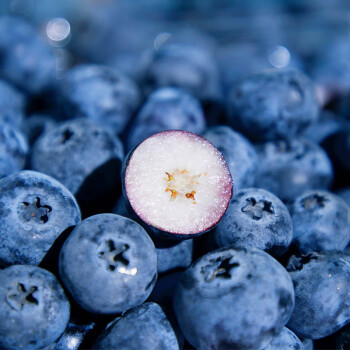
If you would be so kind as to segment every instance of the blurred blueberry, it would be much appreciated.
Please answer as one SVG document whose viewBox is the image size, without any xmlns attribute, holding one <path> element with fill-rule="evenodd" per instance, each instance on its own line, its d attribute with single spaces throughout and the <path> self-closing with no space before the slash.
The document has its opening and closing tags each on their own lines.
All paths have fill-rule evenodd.
<svg viewBox="0 0 350 350">
<path fill-rule="evenodd" d="M 283 200 L 290 201 L 308 190 L 315 189 L 328 189 L 333 181 L 333 174 L 332 165 L 325 151 L 317 145 L 309 141 L 301 139 L 268 142 L 257 146 L 257 150 L 259 157 L 259 167 L 256 176 L 255 186 L 270 191 Z"/>
<path fill-rule="evenodd" d="M 25 265 L 15 265 L 0 271 L 0 312 L 2 316 L 0 320 L 0 347 L 3 349 L 14 350 L 25 349 L 30 350 L 46 348 L 56 341 L 64 331 L 68 323 L 70 315 L 70 306 L 63 289 L 54 275 L 43 269 L 36 267 Z"/>
<path fill-rule="evenodd" d="M 234 195 L 226 212 L 216 228 L 213 232 L 213 237 L 218 247 L 224 247 L 228 246 L 248 248 L 251 247 L 258 248 L 265 251 L 274 256 L 280 256 L 287 250 L 292 240 L 293 234 L 292 220 L 287 208 L 276 196 L 269 192 L 262 189 L 251 188 L 247 189 L 243 189 Z"/>
<path fill-rule="evenodd" d="M 304 348 L 303 344 L 299 338 L 291 331 L 288 328 L 284 327 L 281 332 L 281 333 L 275 336 L 272 340 L 267 346 L 262 349 L 264 350 L 304 350 Z"/>
<path fill-rule="evenodd" d="M 287 269 L 293 282 L 295 291 L 295 306 L 290 320 L 287 326 L 300 337 L 304 338 L 319 339 L 327 336 L 335 332 L 350 321 L 350 297 L 349 293 L 350 287 L 350 256 L 342 252 L 332 251 L 334 252 L 310 253 L 299 258 L 292 256 L 289 261 Z"/>
<path fill-rule="evenodd" d="M 263 141 L 284 138 L 291 138 L 297 135 L 318 118 L 319 107 L 315 89 L 310 80 L 302 73 L 296 70 L 270 70 L 244 78 L 232 90 L 228 98 L 228 105 L 230 117 L 230 122 L 232 126 L 254 140 Z"/>
<path fill-rule="evenodd" d="M 131 150 L 147 137 L 164 130 L 184 130 L 196 133 L 200 133 L 205 129 L 206 123 L 204 113 L 198 100 L 187 93 L 176 88 L 165 88 L 156 89 L 150 96 L 137 115 L 131 127 L 128 137 L 128 150 Z"/>
<path fill-rule="evenodd" d="M 207 129 L 202 135 L 212 143 L 223 155 L 229 167 L 233 181 L 234 192 L 242 188 L 249 187 L 254 184 L 256 172 L 258 167 L 258 157 L 254 147 L 244 136 L 236 132 L 228 126 L 217 126 Z"/>
<path fill-rule="evenodd" d="M 294 292 L 291 280 L 283 266 L 266 253 L 257 249 L 244 249 L 224 248 L 212 252 L 200 258 L 187 269 L 180 279 L 174 295 L 174 308 L 180 326 L 187 341 L 197 349 L 259 349 L 267 345 L 275 335 L 279 334 L 289 319 L 293 309 L 294 299 Z"/>
<path fill-rule="evenodd" d="M 59 87 L 59 102 L 64 110 L 67 118 L 87 118 L 103 125 L 109 128 L 117 134 L 121 133 L 140 103 L 140 93 L 138 88 L 134 82 L 119 72 L 109 67 L 87 64 L 83 64 L 75 67 L 67 72 Z"/>
<path fill-rule="evenodd" d="M 146 300 L 152 290 L 157 279 L 157 258 L 154 245 L 144 229 L 134 221 L 115 214 L 98 214 L 86 219 L 72 231 L 62 247 L 59 259 L 59 270 L 62 281 L 76 302 L 82 307 L 90 312 L 101 314 L 117 314 L 139 305 Z"/>
<path fill-rule="evenodd" d="M 350 205 L 350 187 L 348 188 L 344 188 L 338 191 L 337 194 L 339 196 L 348 204 L 349 207 Z"/>
<path fill-rule="evenodd" d="M 36 140 L 43 134 L 47 133 L 47 132 L 56 125 L 55 121 L 51 116 L 42 114 L 34 114 L 27 117 L 24 121 L 23 130 L 25 133 L 28 139 L 29 145 L 33 145 Z"/>
<path fill-rule="evenodd" d="M 38 30 L 24 20 L 16 17 L 4 16 L 0 18 L 0 76 L 22 90 L 30 94 L 39 94 L 49 87 L 54 82 L 55 76 L 55 58 L 49 46 L 40 35 Z"/>
<path fill-rule="evenodd" d="M 117 214 L 131 219 L 131 217 L 126 206 L 123 196 L 120 196 L 117 201 L 112 211 L 115 214 Z"/>
<path fill-rule="evenodd" d="M 5 123 L 0 125 L 0 179 L 24 168 L 26 157 L 29 150 L 27 140 L 26 138 L 20 130 L 10 124 Z"/>
<path fill-rule="evenodd" d="M 347 246 L 350 241 L 350 207 L 339 197 L 329 192 L 323 191 L 309 191 L 294 200 L 290 208 L 294 232 L 293 239 L 293 243 L 300 252 L 305 253 L 311 251 L 342 250 Z"/>
<path fill-rule="evenodd" d="M 124 314 L 113 321 L 99 337 L 95 343 L 92 349 L 107 350 L 111 349 L 130 350 L 150 349 L 165 350 L 179 350 L 179 346 L 174 332 L 161 307 L 155 303 L 148 302 L 143 304 L 128 311 Z"/>
<path fill-rule="evenodd" d="M 0 264 L 4 266 L 15 264 L 27 264 L 38 265 L 58 237 L 64 230 L 77 224 L 81 220 L 79 207 L 73 196 L 64 186 L 54 179 L 46 175 L 32 171 L 20 171 L 0 180 Z"/>
</svg>

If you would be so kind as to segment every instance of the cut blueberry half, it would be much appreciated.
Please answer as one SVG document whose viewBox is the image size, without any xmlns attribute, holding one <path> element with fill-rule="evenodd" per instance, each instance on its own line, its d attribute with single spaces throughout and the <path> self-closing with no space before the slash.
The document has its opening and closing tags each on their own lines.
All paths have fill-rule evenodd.
<svg viewBox="0 0 350 350">
<path fill-rule="evenodd" d="M 171 130 L 155 134 L 145 140 L 128 155 L 125 163 L 123 180 L 124 182 L 123 191 L 128 206 L 136 215 L 152 232 L 168 238 L 181 239 L 189 238 L 207 231 L 212 228 L 218 223 L 225 212 L 232 196 L 232 180 L 230 172 L 223 155 L 205 138 L 190 132 Z"/>
</svg>

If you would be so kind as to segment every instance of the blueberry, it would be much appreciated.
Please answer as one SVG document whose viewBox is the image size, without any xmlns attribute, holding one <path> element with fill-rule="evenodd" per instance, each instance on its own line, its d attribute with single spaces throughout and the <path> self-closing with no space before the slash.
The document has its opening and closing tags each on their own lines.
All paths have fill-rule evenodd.
<svg viewBox="0 0 350 350">
<path fill-rule="evenodd" d="M 350 187 L 346 187 L 348 188 L 344 188 L 338 191 L 337 194 L 339 196 L 348 204 L 349 207 L 350 205 Z"/>
<path fill-rule="evenodd" d="M 179 346 L 174 332 L 169 322 L 160 306 L 155 303 L 148 302 L 143 304 L 128 311 L 109 325 L 105 331 L 99 337 L 94 345 L 93 349 L 106 350 L 112 349 L 129 350 L 150 349 L 163 350 L 178 350 Z"/>
<path fill-rule="evenodd" d="M 206 124 L 204 113 L 198 100 L 182 90 L 175 88 L 165 88 L 156 89 L 150 96 L 136 117 L 134 121 L 128 137 L 128 150 L 133 148 L 146 138 L 158 132 L 166 130 L 185 130 L 196 133 L 200 133 L 204 131 Z"/>
<path fill-rule="evenodd" d="M 23 169 L 25 164 L 26 157 L 29 150 L 28 144 L 26 138 L 20 130 L 10 124 L 5 123 L 0 125 L 0 179 L 15 172 Z"/>
<path fill-rule="evenodd" d="M 15 265 L 0 271 L 0 313 L 2 317 L 0 319 L 0 347 L 4 349 L 13 350 L 26 349 L 30 350 L 38 349 L 42 349 L 50 345 L 56 341 L 64 331 L 68 323 L 70 315 L 70 306 L 67 298 L 63 290 L 55 276 L 46 270 L 36 267 L 25 265 Z"/>
<path fill-rule="evenodd" d="M 207 129 L 203 136 L 211 142 L 223 155 L 229 167 L 233 180 L 234 192 L 242 188 L 253 186 L 258 165 L 258 156 L 252 144 L 242 135 L 236 132 L 231 128 L 227 126 L 218 126 Z"/>
<path fill-rule="evenodd" d="M 73 196 L 64 186 L 54 179 L 46 175 L 32 171 L 21 171 L 6 177 L 0 180 L 0 264 L 5 266 L 15 264 L 25 264 L 38 265 L 60 234 L 66 229 L 79 223 L 81 219 L 80 211 L 77 203 Z"/>
<path fill-rule="evenodd" d="M 294 301 L 294 292 L 291 280 L 283 266 L 266 253 L 256 249 L 244 249 L 224 248 L 210 253 L 200 258 L 183 274 L 175 291 L 174 302 L 175 312 L 180 326 L 186 339 L 197 349 L 259 349 L 267 345 L 275 335 L 279 334 L 289 319 L 293 309 Z"/>
<path fill-rule="evenodd" d="M 24 122 L 23 130 L 25 133 L 28 139 L 30 145 L 33 145 L 36 140 L 43 134 L 48 132 L 48 131 L 56 125 L 55 121 L 51 116 L 42 114 L 34 114 L 26 118 Z"/>
<path fill-rule="evenodd" d="M 230 113 L 230 122 L 232 126 L 254 140 L 263 141 L 285 138 L 291 138 L 297 135 L 310 124 L 318 119 L 319 108 L 315 90 L 310 80 L 302 73 L 296 70 L 271 70 L 245 78 L 233 88 L 228 98 L 228 102 Z"/>
<path fill-rule="evenodd" d="M 280 334 L 279 334 L 273 338 L 271 342 L 265 347 L 264 346 L 263 350 L 304 350 L 304 348 L 303 344 L 297 336 L 291 331 L 288 328 L 284 327 Z"/>
<path fill-rule="evenodd" d="M 22 90 L 30 94 L 37 94 L 42 92 L 52 84 L 55 78 L 55 58 L 49 46 L 40 35 L 37 30 L 24 20 L 16 17 L 4 16 L 0 18 L 0 50 L 1 54 L 0 67 L 0 76 Z"/>
<path fill-rule="evenodd" d="M 335 332 L 350 321 L 350 302 L 349 297 L 350 283 L 350 256 L 342 252 L 332 251 L 333 252 L 313 253 L 309 253 L 299 258 L 294 256 L 290 258 L 287 269 L 293 282 L 295 290 L 295 306 L 290 320 L 287 326 L 300 337 L 304 338 L 319 339 L 327 336 Z"/>
<path fill-rule="evenodd" d="M 144 229 L 135 222 L 131 220 L 115 214 L 99 214 L 86 219 L 74 229 L 62 247 L 59 259 L 59 270 L 62 281 L 77 303 L 85 309 L 91 312 L 101 314 L 116 314 L 138 305 L 147 299 L 152 290 L 157 278 L 157 260 L 156 253 L 153 243 Z"/>
<path fill-rule="evenodd" d="M 291 140 L 285 140 L 270 142 L 257 146 L 257 150 L 259 157 L 259 167 L 256 176 L 255 186 L 265 189 L 273 193 L 283 200 L 290 201 L 308 190 L 315 189 L 326 189 L 330 187 L 333 179 L 333 172 L 332 165 L 326 153 L 321 147 L 306 140 L 300 139 L 295 139 Z"/>
<path fill-rule="evenodd" d="M 309 191 L 295 199 L 290 208 L 294 231 L 293 242 L 297 249 L 304 253 L 311 251 L 338 250 L 342 250 L 347 246 L 350 241 L 350 207 L 339 197 L 329 192 L 323 191 Z"/>
<path fill-rule="evenodd" d="M 265 251 L 274 256 L 278 256 L 284 253 L 288 248 L 292 240 L 293 234 L 292 220 L 286 206 L 273 194 L 263 189 L 250 188 L 240 190 L 231 200 L 227 211 L 213 233 L 214 240 L 219 247 L 231 246 L 238 247 L 254 247 Z"/>
<path fill-rule="evenodd" d="M 127 77 L 117 71 L 105 66 L 86 64 L 75 67 L 68 72 L 62 81 L 59 88 L 59 100 L 66 114 L 70 118 L 87 118 L 106 126 L 112 129 L 115 134 L 120 134 L 124 129 L 140 102 L 140 93 L 138 88 L 134 82 Z"/>
</svg>

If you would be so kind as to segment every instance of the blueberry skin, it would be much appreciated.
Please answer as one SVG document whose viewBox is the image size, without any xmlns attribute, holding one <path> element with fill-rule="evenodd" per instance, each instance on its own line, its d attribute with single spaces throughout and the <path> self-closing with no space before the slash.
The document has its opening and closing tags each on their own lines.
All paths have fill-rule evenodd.
<svg viewBox="0 0 350 350">
<path fill-rule="evenodd" d="M 23 95 L 17 90 L 5 81 L 0 80 L 0 123 L 8 123 L 19 128 L 23 121 L 25 104 L 25 99 Z"/>
<path fill-rule="evenodd" d="M 20 130 L 10 124 L 0 124 L 0 179 L 24 168 L 25 163 L 27 154 L 29 150 L 28 143 L 25 136 Z"/>
<path fill-rule="evenodd" d="M 225 214 L 213 232 L 213 237 L 218 247 L 225 247 L 229 246 L 246 248 L 253 247 L 263 250 L 274 256 L 280 256 L 287 250 L 292 240 L 293 234 L 293 230 L 292 221 L 288 210 L 281 200 L 271 193 L 263 189 L 251 188 L 240 190 L 231 200 L 230 204 Z"/>
<path fill-rule="evenodd" d="M 2 316 L 0 319 L 0 347 L 9 350 L 26 349 L 30 350 L 41 349 L 50 345 L 56 341 L 64 331 L 68 323 L 70 315 L 70 305 L 63 289 L 54 275 L 47 271 L 41 268 L 27 265 L 15 265 L 0 271 L 0 313 Z"/>
<path fill-rule="evenodd" d="M 28 141 L 30 145 L 33 145 L 38 138 L 43 134 L 48 132 L 51 128 L 53 128 L 56 124 L 55 120 L 50 115 L 38 114 L 34 114 L 26 118 L 24 122 L 23 130 L 27 137 Z"/>
<path fill-rule="evenodd" d="M 328 189 L 333 181 L 333 170 L 331 162 L 326 153 L 322 148 L 315 144 L 304 139 L 272 141 L 257 146 L 257 150 L 259 157 L 259 167 L 256 176 L 255 187 L 263 188 L 273 193 L 281 199 L 285 201 L 290 201 L 308 190 L 315 189 Z"/>
<path fill-rule="evenodd" d="M 347 246 L 350 241 L 350 208 L 341 198 L 336 195 L 326 191 L 308 191 L 294 201 L 290 207 L 290 211 L 293 223 L 294 234 L 293 237 L 293 244 L 300 252 L 305 253 L 310 251 L 343 250 Z"/>
<path fill-rule="evenodd" d="M 86 118 L 107 126 L 112 129 L 115 134 L 120 134 L 123 130 L 138 106 L 141 98 L 139 90 L 137 86 L 133 81 L 116 70 L 102 65 L 83 64 L 75 67 L 67 72 L 59 87 L 59 100 L 68 118 Z"/>
<path fill-rule="evenodd" d="M 348 205 L 349 207 L 350 205 L 350 187 L 346 188 L 344 188 L 337 192 L 337 195 L 341 197 Z"/>
<path fill-rule="evenodd" d="M 286 270 L 276 260 L 266 253 L 257 249 L 225 248 L 211 252 L 200 258 L 189 268 L 183 274 L 175 291 L 174 300 L 174 309 L 180 326 L 187 341 L 198 350 L 211 349 L 259 349 L 267 345 L 275 335 L 279 334 L 289 319 L 293 309 L 294 301 L 294 292 L 291 280 Z"/>
<path fill-rule="evenodd" d="M 6 16 L 0 17 L 0 49 L 1 53 L 0 76 L 25 92 L 31 94 L 39 94 L 49 87 L 53 82 L 55 78 L 55 57 L 49 46 L 34 27 L 21 18 Z"/>
<path fill-rule="evenodd" d="M 228 98 L 228 103 L 230 122 L 233 128 L 236 129 L 253 140 L 258 141 L 270 141 L 268 140 L 291 138 L 297 135 L 310 124 L 318 119 L 319 108 L 315 88 L 309 79 L 302 72 L 295 70 L 271 70 L 244 78 L 232 90 Z"/>
<path fill-rule="evenodd" d="M 329 251 L 321 253 L 310 253 L 299 258 L 292 256 L 289 261 L 287 269 L 293 282 L 295 290 L 295 306 L 290 320 L 287 326 L 300 337 L 304 338 L 319 339 L 334 333 L 350 321 L 350 301 L 349 297 L 350 283 L 350 255 L 337 251 Z"/>
<path fill-rule="evenodd" d="M 77 193 L 87 177 L 100 167 L 109 162 L 118 163 L 120 168 L 123 151 L 120 141 L 107 130 L 89 119 L 74 119 L 62 123 L 44 133 L 35 143 L 32 150 L 31 167 L 35 170 L 45 173 L 57 179 L 70 190 L 73 194 Z M 118 173 L 113 177 L 118 178 Z"/>
<path fill-rule="evenodd" d="M 304 348 L 303 344 L 297 336 L 291 331 L 288 328 L 284 327 L 280 334 L 274 337 L 270 343 L 265 347 L 264 346 L 263 350 L 282 350 L 280 349 L 287 350 L 304 350 Z"/>
<path fill-rule="evenodd" d="M 178 341 L 169 321 L 159 305 L 151 302 L 147 302 L 126 312 L 123 316 L 118 318 L 110 324 L 97 340 L 93 347 L 96 350 L 110 349 L 127 350 L 153 349 L 156 350 L 179 350 Z"/>
<path fill-rule="evenodd" d="M 206 126 L 205 117 L 201 106 L 198 100 L 187 93 L 177 88 L 166 87 L 157 89 L 152 93 L 135 118 L 128 136 L 128 150 L 131 150 L 146 138 L 156 133 L 166 130 L 185 130 L 195 133 L 199 133 L 203 132 Z"/>
<path fill-rule="evenodd" d="M 221 98 L 221 88 L 219 82 L 219 72 L 214 58 L 206 51 L 196 46 L 189 44 L 175 43 L 161 46 L 158 50 L 153 50 L 147 54 L 141 64 L 139 81 L 144 90 L 147 95 L 156 88 L 169 86 L 181 88 L 197 98 L 204 100 L 216 100 Z"/>
<path fill-rule="evenodd" d="M 223 155 L 229 167 L 233 180 L 234 192 L 242 188 L 253 186 L 258 165 L 258 157 L 254 146 L 242 135 L 236 132 L 228 126 L 218 126 L 207 129 L 206 131 L 202 136 L 209 140 Z"/>
<path fill-rule="evenodd" d="M 83 220 L 71 233 L 61 249 L 59 260 L 59 270 L 62 281 L 76 302 L 87 311 L 99 314 L 117 314 L 139 305 L 146 300 L 152 290 L 157 279 L 157 258 L 154 245 L 144 229 L 134 221 L 115 214 L 98 214 Z"/>
<path fill-rule="evenodd" d="M 81 219 L 80 209 L 74 197 L 64 186 L 54 179 L 44 174 L 28 170 L 17 172 L 0 180 L 0 265 L 5 266 L 16 264 L 23 264 L 38 265 L 60 234 L 68 228 L 73 226 L 79 223 Z"/>
</svg>

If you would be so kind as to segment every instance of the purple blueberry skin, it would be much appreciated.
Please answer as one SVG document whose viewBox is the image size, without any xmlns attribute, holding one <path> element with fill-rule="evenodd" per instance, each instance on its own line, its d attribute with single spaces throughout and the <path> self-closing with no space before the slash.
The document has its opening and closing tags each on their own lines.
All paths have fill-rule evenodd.
<svg viewBox="0 0 350 350">
<path fill-rule="evenodd" d="M 343 250 L 347 246 L 350 241 L 350 208 L 341 198 L 336 195 L 326 191 L 308 191 L 301 196 L 295 199 L 290 208 L 294 231 L 293 238 L 293 244 L 300 252 L 305 253 L 312 251 Z"/>
<path fill-rule="evenodd" d="M 59 88 L 58 94 L 60 103 L 63 107 L 65 113 L 68 118 L 86 118 L 107 126 L 117 135 L 123 131 L 139 104 L 141 99 L 139 88 L 132 80 L 118 71 L 108 67 L 90 64 L 79 65 L 68 71 Z"/>
<path fill-rule="evenodd" d="M 281 333 L 274 337 L 270 343 L 265 347 L 261 350 L 304 350 L 304 348 L 303 344 L 299 338 L 291 331 L 288 328 L 284 327 L 281 332 Z"/>
<path fill-rule="evenodd" d="M 326 153 L 321 147 L 307 140 L 301 139 L 273 141 L 256 146 L 259 157 L 259 166 L 256 176 L 255 187 L 263 188 L 271 192 L 286 202 L 291 201 L 308 190 L 317 189 L 328 189 L 331 185 L 333 181 L 333 170 L 331 162 Z"/>
<path fill-rule="evenodd" d="M 27 265 L 14 265 L 0 271 L 0 312 L 2 316 L 0 320 L 0 345 L 1 349 L 16 350 L 25 349 L 30 350 L 46 348 L 52 344 L 59 338 L 66 328 L 70 317 L 70 305 L 63 289 L 54 275 L 47 271 L 41 268 Z"/>
<path fill-rule="evenodd" d="M 92 348 L 97 350 L 108 350 L 112 349 L 125 350 L 155 349 L 158 350 L 179 350 L 178 341 L 169 321 L 159 305 L 151 302 L 147 302 L 124 313 L 122 317 L 119 317 L 113 321 L 99 337 Z"/>
<path fill-rule="evenodd" d="M 28 94 L 39 94 L 51 86 L 55 79 L 55 57 L 50 47 L 31 24 L 18 17 L 2 16 L 0 20 L 0 49 L 1 53 L 0 76 Z"/>
<path fill-rule="evenodd" d="M 215 350 L 224 349 L 259 349 L 267 345 L 275 335 L 279 334 L 284 326 L 288 321 L 292 312 L 294 303 L 294 292 L 291 280 L 286 270 L 276 260 L 266 253 L 257 249 L 229 248 L 224 248 L 209 253 L 199 259 L 188 268 L 181 277 L 176 289 L 174 297 L 174 307 L 178 322 L 187 341 L 198 350 L 211 349 Z"/>
<path fill-rule="evenodd" d="M 241 80 L 232 90 L 228 98 L 228 106 L 230 118 L 230 123 L 232 127 L 255 141 L 265 141 L 289 138 L 296 136 L 309 125 L 318 119 L 319 107 L 315 89 L 311 81 L 301 72 L 297 70 L 270 70 L 247 77 Z"/>
<path fill-rule="evenodd" d="M 274 256 L 280 256 L 287 250 L 292 240 L 293 234 L 293 230 L 292 221 L 288 210 L 281 200 L 271 193 L 262 189 L 251 188 L 247 189 L 243 189 L 234 195 L 225 214 L 215 229 L 212 234 L 215 242 L 218 247 L 227 247 L 227 246 L 248 248 L 251 247 L 263 250 Z"/>
<path fill-rule="evenodd" d="M 64 186 L 54 179 L 44 174 L 32 171 L 21 171 L 6 177 L 0 180 L 0 265 L 5 266 L 16 264 L 23 264 L 38 265 L 42 260 L 50 248 L 63 231 L 77 224 L 81 221 L 81 215 L 79 207 L 74 197 Z"/>
<path fill-rule="evenodd" d="M 236 132 L 228 126 L 216 126 L 208 129 L 201 135 L 210 141 L 223 155 L 230 170 L 232 176 L 234 189 L 234 193 L 239 189 L 253 186 L 258 165 L 258 157 L 254 146 L 242 135 Z"/>
<path fill-rule="evenodd" d="M 98 214 L 85 219 L 74 229 L 65 242 L 61 250 L 59 260 L 59 273 L 64 284 L 76 302 L 89 312 L 100 314 L 117 314 L 139 305 L 146 300 L 152 290 L 157 279 L 157 256 L 153 242 L 142 227 L 132 220 L 113 214 Z"/>
<path fill-rule="evenodd" d="M 287 327 L 302 338 L 320 339 L 334 333 L 350 321 L 350 298 L 349 294 L 350 286 L 350 255 L 337 251 L 329 251 L 320 253 L 310 253 L 299 258 L 292 256 L 289 261 L 287 268 L 294 285 L 295 293 L 295 307 Z"/>
<path fill-rule="evenodd" d="M 184 130 L 196 133 L 200 133 L 204 131 L 206 124 L 205 117 L 201 106 L 198 100 L 180 89 L 168 87 L 156 89 L 149 97 L 146 102 L 138 113 L 134 120 L 127 138 L 128 150 L 131 150 L 146 138 L 156 133 L 166 130 Z"/>
</svg>

